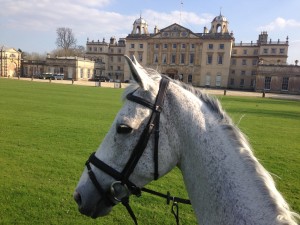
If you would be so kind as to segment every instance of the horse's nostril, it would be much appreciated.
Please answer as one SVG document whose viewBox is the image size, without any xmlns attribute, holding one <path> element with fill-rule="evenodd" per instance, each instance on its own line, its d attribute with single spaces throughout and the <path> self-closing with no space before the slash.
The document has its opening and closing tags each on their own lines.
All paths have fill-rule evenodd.
<svg viewBox="0 0 300 225">
<path fill-rule="evenodd" d="M 75 191 L 73 195 L 74 200 L 76 201 L 79 206 L 80 206 L 82 201 L 81 200 L 81 195 L 77 192 Z"/>
</svg>

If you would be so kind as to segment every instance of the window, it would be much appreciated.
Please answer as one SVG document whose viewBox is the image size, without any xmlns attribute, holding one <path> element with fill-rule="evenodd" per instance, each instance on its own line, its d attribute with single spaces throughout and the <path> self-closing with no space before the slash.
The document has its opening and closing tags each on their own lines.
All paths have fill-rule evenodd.
<svg viewBox="0 0 300 225">
<path fill-rule="evenodd" d="M 113 56 L 111 56 L 110 59 L 111 62 L 115 61 L 113 60 Z"/>
<path fill-rule="evenodd" d="M 155 44 L 155 49 L 159 49 L 159 44 Z"/>
<path fill-rule="evenodd" d="M 216 78 L 216 87 L 220 87 L 221 85 L 221 75 L 217 75 Z"/>
<path fill-rule="evenodd" d="M 211 78 L 212 77 L 208 74 L 209 75 L 206 75 L 205 85 L 208 86 L 210 86 Z"/>
<path fill-rule="evenodd" d="M 257 75 L 257 71 L 256 70 L 252 70 L 251 73 L 251 75 L 254 75 L 252 76 Z"/>
<path fill-rule="evenodd" d="M 285 49 L 283 48 L 280 49 L 280 54 L 284 54 L 285 53 Z"/>
<path fill-rule="evenodd" d="M 118 62 L 121 62 L 121 56 L 118 56 Z"/>
<path fill-rule="evenodd" d="M 89 47 L 89 51 L 92 51 L 92 47 Z"/>
<path fill-rule="evenodd" d="M 271 51 L 272 54 L 276 54 L 276 48 L 272 48 Z"/>
<path fill-rule="evenodd" d="M 219 47 L 220 49 L 224 49 L 224 44 L 220 44 Z"/>
<path fill-rule="evenodd" d="M 247 49 L 243 50 L 243 54 L 246 55 L 247 55 L 247 50 L 245 50 Z"/>
<path fill-rule="evenodd" d="M 135 44 L 131 44 L 130 47 L 131 48 L 135 48 Z"/>
<path fill-rule="evenodd" d="M 257 65 L 257 59 L 253 59 L 252 61 L 252 65 Z"/>
<path fill-rule="evenodd" d="M 230 85 L 234 85 L 234 78 L 231 78 L 230 81 Z"/>
<path fill-rule="evenodd" d="M 118 53 L 121 53 L 122 51 L 122 49 L 120 47 L 118 50 Z"/>
<path fill-rule="evenodd" d="M 154 64 L 157 64 L 158 62 L 158 54 L 156 53 L 154 53 Z"/>
<path fill-rule="evenodd" d="M 190 48 L 193 49 L 195 48 L 195 44 L 190 44 Z"/>
<path fill-rule="evenodd" d="M 189 62 L 190 64 L 194 64 L 194 53 L 191 53 L 190 56 Z"/>
<path fill-rule="evenodd" d="M 208 47 L 208 49 L 212 50 L 213 48 L 213 44 L 209 44 Z"/>
<path fill-rule="evenodd" d="M 97 47 L 94 47 L 94 51 L 97 52 Z"/>
<path fill-rule="evenodd" d="M 270 90 L 271 78 L 272 77 L 265 77 L 265 85 L 264 86 L 265 90 Z"/>
<path fill-rule="evenodd" d="M 143 60 L 143 53 L 139 52 L 141 53 L 138 53 L 138 58 L 141 63 Z"/>
<path fill-rule="evenodd" d="M 242 60 L 242 65 L 247 65 L 247 60 L 245 59 Z"/>
<path fill-rule="evenodd" d="M 111 47 L 110 52 L 113 53 L 114 51 L 113 47 L 112 49 Z"/>
<path fill-rule="evenodd" d="M 244 85 L 244 79 L 241 79 L 240 82 L 240 87 L 243 87 Z"/>
<path fill-rule="evenodd" d="M 233 49 L 232 54 L 237 54 L 237 50 L 235 49 Z"/>
<path fill-rule="evenodd" d="M 183 52 L 180 56 L 180 64 L 185 64 L 185 55 Z"/>
<path fill-rule="evenodd" d="M 289 77 L 283 77 L 282 82 L 282 90 L 284 91 L 288 91 L 288 89 Z"/>
<path fill-rule="evenodd" d="M 171 57 L 171 64 L 175 64 L 176 62 L 176 54 L 172 54 Z"/>
<path fill-rule="evenodd" d="M 168 48 L 168 44 L 164 44 L 163 47 L 165 49 L 167 49 Z"/>
<path fill-rule="evenodd" d="M 139 44 L 140 49 L 143 49 L 143 44 Z"/>
<path fill-rule="evenodd" d="M 212 64 L 212 60 L 213 58 L 212 54 L 208 54 L 207 57 L 207 64 Z"/>
<path fill-rule="evenodd" d="M 235 75 L 235 70 L 232 70 L 231 73 L 233 75 Z"/>
<path fill-rule="evenodd" d="M 184 49 L 186 48 L 186 44 L 181 44 L 181 48 Z"/>
<path fill-rule="evenodd" d="M 60 67 L 60 71 L 59 71 L 61 74 L 64 73 L 64 68 L 62 67 Z"/>
<path fill-rule="evenodd" d="M 223 64 L 223 54 L 219 54 L 218 57 L 218 64 Z"/>
<path fill-rule="evenodd" d="M 192 83 L 192 75 L 190 73 L 188 76 L 188 83 Z"/>
<path fill-rule="evenodd" d="M 80 71 L 80 78 L 83 78 L 83 68 L 81 68 Z"/>
<path fill-rule="evenodd" d="M 88 78 L 90 78 L 90 68 L 89 70 L 88 68 L 87 73 Z"/>
<path fill-rule="evenodd" d="M 268 49 L 266 48 L 264 48 L 263 51 L 264 54 L 268 54 Z"/>
<path fill-rule="evenodd" d="M 258 49 L 255 49 L 253 52 L 254 55 L 258 55 Z"/>
<path fill-rule="evenodd" d="M 242 70 L 241 73 L 241 75 L 246 75 L 246 71 L 244 70 Z"/>
<path fill-rule="evenodd" d="M 177 44 L 173 44 L 172 47 L 174 49 L 176 49 L 177 48 Z"/>
<path fill-rule="evenodd" d="M 101 53 L 103 49 L 101 48 L 103 47 L 100 47 L 100 51 Z"/>
<path fill-rule="evenodd" d="M 120 71 L 121 69 L 120 65 L 119 67 L 118 65 L 117 70 Z"/>
<path fill-rule="evenodd" d="M 162 54 L 162 64 L 167 64 L 167 54 Z"/>
<path fill-rule="evenodd" d="M 236 59 L 232 59 L 231 63 L 232 65 L 236 65 Z"/>
<path fill-rule="evenodd" d="M 251 79 L 251 81 L 250 86 L 253 87 L 255 86 L 255 79 Z"/>
</svg>

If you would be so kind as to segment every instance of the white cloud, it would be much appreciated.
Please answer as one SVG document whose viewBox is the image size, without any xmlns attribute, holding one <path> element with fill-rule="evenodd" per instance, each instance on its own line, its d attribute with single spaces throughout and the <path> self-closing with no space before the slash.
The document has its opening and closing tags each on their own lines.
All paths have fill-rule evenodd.
<svg viewBox="0 0 300 225">
<path fill-rule="evenodd" d="M 275 20 L 268 24 L 260 27 L 258 29 L 260 32 L 261 30 L 268 31 L 273 31 L 273 30 L 289 28 L 294 27 L 299 27 L 300 29 L 300 22 L 297 21 L 293 19 L 285 19 L 281 17 L 277 17 Z"/>
</svg>

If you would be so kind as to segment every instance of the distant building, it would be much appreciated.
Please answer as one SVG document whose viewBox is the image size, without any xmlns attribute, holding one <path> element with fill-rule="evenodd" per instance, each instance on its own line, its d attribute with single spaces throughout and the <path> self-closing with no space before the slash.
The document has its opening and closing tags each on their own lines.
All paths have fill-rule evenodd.
<svg viewBox="0 0 300 225">
<path fill-rule="evenodd" d="M 95 75 L 108 77 L 109 79 L 120 82 L 124 82 L 124 63 L 125 43 L 126 45 L 125 39 L 119 39 L 117 43 L 116 39 L 113 36 L 108 44 L 104 38 L 102 42 L 93 40 L 91 41 L 87 40 L 86 47 L 86 57 L 96 62 L 102 66 L 96 69 Z"/>
<path fill-rule="evenodd" d="M 285 41 L 272 41 L 268 36 L 267 32 L 262 32 L 259 36 L 257 42 L 245 43 L 235 43 L 233 32 L 229 32 L 228 19 L 221 14 L 212 20 L 210 29 L 204 27 L 203 33 L 196 33 L 180 25 L 175 23 L 160 30 L 155 26 L 153 33 L 149 33 L 147 21 L 141 17 L 134 21 L 131 33 L 125 39 L 121 39 L 117 44 L 113 37 L 109 43 L 89 41 L 87 43 L 87 56 L 92 59 L 99 59 L 105 65 L 102 74 L 116 80 L 121 77 L 120 81 L 129 80 L 131 75 L 128 65 L 124 61 L 122 55 L 127 55 L 132 58 L 135 57 L 141 65 L 155 69 L 168 76 L 196 86 L 205 87 L 261 91 L 261 86 L 257 87 L 257 82 L 261 85 L 262 74 L 258 73 L 264 68 L 260 65 L 271 65 L 272 68 L 281 68 L 282 76 L 284 72 L 282 68 L 287 65 L 288 49 L 289 45 L 288 36 Z M 287 66 L 285 72 L 292 68 Z M 298 71 L 295 67 L 294 75 Z M 295 80 L 290 78 L 289 83 Z M 288 86 L 293 87 L 293 83 Z"/>
<path fill-rule="evenodd" d="M 279 66 L 287 64 L 288 50 L 288 38 L 283 42 L 279 40 L 276 41 L 268 40 L 268 36 L 267 32 L 262 32 L 259 37 L 256 43 L 234 43 L 233 48 L 232 46 L 231 62 L 228 87 L 233 89 L 237 89 L 254 90 L 256 83 L 256 76 L 258 73 L 258 66 L 263 64 L 266 65 L 277 65 Z"/>
<path fill-rule="evenodd" d="M 300 94 L 300 66 L 288 65 L 269 65 L 259 64 L 256 77 L 256 82 L 255 91 L 264 92 L 284 93 L 295 94 Z"/>
<path fill-rule="evenodd" d="M 20 75 L 21 64 L 22 52 L 19 51 L 13 48 L 5 47 L 7 46 L 1 46 L 0 44 L 0 77 L 15 77 Z"/>
<path fill-rule="evenodd" d="M 95 74 L 95 70 L 99 67 L 96 62 L 86 58 L 78 57 L 52 57 L 48 54 L 47 58 L 44 60 L 24 60 L 23 65 L 23 75 L 26 77 L 40 77 L 44 74 L 64 74 L 64 79 L 75 80 L 86 80 L 93 79 Z"/>
</svg>

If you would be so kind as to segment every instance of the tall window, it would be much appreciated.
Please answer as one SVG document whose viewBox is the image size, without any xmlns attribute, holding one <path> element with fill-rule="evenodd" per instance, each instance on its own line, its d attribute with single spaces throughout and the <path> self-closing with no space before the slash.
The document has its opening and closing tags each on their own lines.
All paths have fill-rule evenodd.
<svg viewBox="0 0 300 225">
<path fill-rule="evenodd" d="M 213 58 L 212 54 L 208 54 L 207 57 L 207 64 L 212 64 L 212 60 Z"/>
<path fill-rule="evenodd" d="M 223 64 L 223 54 L 218 54 L 218 64 Z"/>
<path fill-rule="evenodd" d="M 180 64 L 185 64 L 185 54 L 183 53 L 181 54 L 180 55 Z"/>
<path fill-rule="evenodd" d="M 158 62 L 158 54 L 156 53 L 154 53 L 154 64 L 157 64 Z"/>
<path fill-rule="evenodd" d="M 143 53 L 141 51 L 139 54 L 138 52 L 138 57 L 140 62 L 144 61 L 143 60 Z"/>
<path fill-rule="evenodd" d="M 171 56 L 171 64 L 176 64 L 176 54 L 173 53 Z"/>
<path fill-rule="evenodd" d="M 240 82 L 240 87 L 243 87 L 244 85 L 244 79 L 241 79 Z"/>
<path fill-rule="evenodd" d="M 194 64 L 194 53 L 191 53 L 190 56 L 189 62 L 190 64 Z"/>
<path fill-rule="evenodd" d="M 284 91 L 288 91 L 288 89 L 289 77 L 283 77 L 282 82 L 282 90 Z"/>
<path fill-rule="evenodd" d="M 242 60 L 242 65 L 247 65 L 247 60 L 245 59 Z"/>
<path fill-rule="evenodd" d="M 188 76 L 188 83 L 192 83 L 192 75 L 190 73 Z"/>
<path fill-rule="evenodd" d="M 165 50 L 166 49 L 168 48 L 168 44 L 164 44 L 163 46 Z"/>
<path fill-rule="evenodd" d="M 142 50 L 143 48 L 143 44 L 139 44 L 139 46 Z"/>
<path fill-rule="evenodd" d="M 83 78 L 83 68 L 81 68 L 80 71 L 80 78 Z"/>
<path fill-rule="evenodd" d="M 177 48 L 177 44 L 175 42 L 172 46 L 173 49 L 176 49 Z"/>
<path fill-rule="evenodd" d="M 211 78 L 211 77 L 208 73 L 206 76 L 205 84 L 206 86 L 210 86 Z"/>
<path fill-rule="evenodd" d="M 213 44 L 209 44 L 208 47 L 208 49 L 212 50 L 213 48 Z"/>
<path fill-rule="evenodd" d="M 167 54 L 162 54 L 162 64 L 167 64 Z"/>
<path fill-rule="evenodd" d="M 220 87 L 221 85 L 221 75 L 217 75 L 216 78 L 216 87 Z"/>
<path fill-rule="evenodd" d="M 266 90 L 270 90 L 271 81 L 271 77 L 265 77 L 265 85 L 264 87 Z"/>
</svg>

